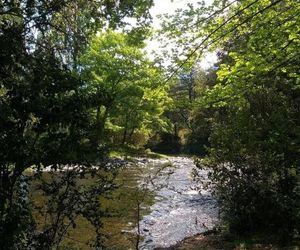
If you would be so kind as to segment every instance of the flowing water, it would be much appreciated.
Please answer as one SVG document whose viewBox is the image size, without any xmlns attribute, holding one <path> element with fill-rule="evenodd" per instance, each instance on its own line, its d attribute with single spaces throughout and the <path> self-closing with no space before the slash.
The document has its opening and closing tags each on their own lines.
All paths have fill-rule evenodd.
<svg viewBox="0 0 300 250">
<path fill-rule="evenodd" d="M 157 202 L 150 207 L 150 214 L 144 216 L 140 223 L 143 232 L 144 240 L 140 245 L 140 249 L 152 249 L 156 247 L 168 247 L 187 237 L 212 229 L 217 221 L 218 214 L 217 203 L 212 197 L 210 193 L 204 190 L 198 190 L 199 185 L 193 181 L 192 174 L 192 170 L 195 166 L 192 159 L 179 157 L 169 159 L 174 166 L 164 170 L 166 174 L 158 176 L 155 183 L 161 183 L 162 188 L 155 192 Z M 203 180 L 207 180 L 207 171 L 200 171 L 199 174 Z M 164 176 L 168 176 L 167 180 Z"/>
<path fill-rule="evenodd" d="M 110 164 L 113 166 L 120 163 L 126 165 L 120 170 L 116 181 L 119 186 L 108 199 L 104 198 L 100 201 L 101 206 L 110 211 L 112 216 L 103 219 L 103 233 L 108 236 L 104 243 L 108 249 L 120 250 L 135 249 L 151 249 L 169 247 L 173 245 L 187 237 L 210 230 L 217 223 L 218 213 L 217 203 L 212 197 L 209 191 L 199 188 L 201 185 L 192 179 L 192 173 L 195 168 L 193 159 L 185 157 L 170 157 L 163 159 L 158 159 L 138 158 L 131 161 L 121 160 L 113 160 Z M 82 218 L 78 218 L 77 227 L 71 230 L 63 243 L 65 245 L 70 245 L 77 249 L 92 249 L 88 242 L 95 237 L 94 230 L 90 223 Z M 207 181 L 207 172 L 204 170 L 197 170 L 198 176 L 203 182 Z M 43 201 L 36 195 L 36 199 L 41 205 Z"/>
<path fill-rule="evenodd" d="M 154 249 L 160 247 L 168 247 L 173 245 L 187 237 L 210 230 L 214 227 L 217 222 L 218 214 L 217 204 L 211 195 L 209 191 L 199 189 L 199 184 L 194 181 L 192 177 L 192 172 L 195 167 L 193 159 L 184 157 L 172 157 L 163 160 L 159 159 L 137 159 L 135 163 L 131 163 L 125 170 L 131 172 L 130 177 L 135 179 L 141 199 L 137 199 L 140 209 L 134 210 L 138 217 L 134 217 L 140 222 L 127 222 L 127 230 L 123 228 L 123 232 L 128 235 L 133 232 L 140 235 L 133 246 L 124 249 L 132 248 L 135 249 L 138 243 L 139 249 Z M 207 172 L 204 170 L 198 170 L 198 174 L 204 183 L 207 179 Z M 135 193 L 135 197 L 140 196 Z M 134 226 L 134 229 L 130 228 Z"/>
</svg>

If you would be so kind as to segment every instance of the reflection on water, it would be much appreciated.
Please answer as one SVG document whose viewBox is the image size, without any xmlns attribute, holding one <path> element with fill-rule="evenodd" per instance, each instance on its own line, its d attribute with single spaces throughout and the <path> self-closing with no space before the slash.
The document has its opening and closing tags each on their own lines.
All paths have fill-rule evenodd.
<svg viewBox="0 0 300 250">
<path fill-rule="evenodd" d="M 102 199 L 102 203 L 106 209 L 110 212 L 112 216 L 103 220 L 104 224 L 104 228 L 103 231 L 108 237 L 104 244 L 110 249 L 136 249 L 137 244 L 140 242 L 140 234 L 138 234 L 136 229 L 138 228 L 139 222 L 142 217 L 150 212 L 149 208 L 155 203 L 155 193 L 147 188 L 147 177 L 151 175 L 145 173 L 149 171 L 142 162 L 140 164 L 136 162 L 129 162 L 125 168 L 120 171 L 116 181 L 119 186 L 119 188 L 115 190 L 109 199 Z M 161 167 L 160 163 L 157 167 Z"/>
<path fill-rule="evenodd" d="M 100 202 L 102 207 L 110 213 L 110 216 L 102 219 L 103 225 L 103 233 L 108 237 L 103 241 L 108 249 L 153 249 L 157 247 L 168 247 L 189 236 L 206 231 L 212 228 L 217 221 L 217 217 L 218 211 L 216 202 L 211 196 L 209 192 L 199 189 L 199 185 L 193 181 L 191 176 L 192 171 L 195 166 L 192 159 L 183 157 L 170 157 L 167 159 L 136 159 L 130 162 L 126 162 L 126 166 L 120 170 L 116 181 L 119 187 L 107 198 L 101 198 Z M 64 238 L 63 245 L 68 245 L 74 247 L 71 249 L 93 249 L 88 244 L 95 235 L 93 226 L 86 220 L 80 217 L 76 220 L 77 227 L 69 231 L 68 235 Z M 43 206 L 43 200 L 38 192 L 34 196 L 35 202 Z M 207 171 L 201 170 L 198 174 L 203 181 L 207 180 Z M 43 223 L 42 219 L 37 217 L 38 222 Z M 92 180 L 86 180 L 87 185 Z"/>
<path fill-rule="evenodd" d="M 119 190 L 120 194 L 120 200 L 113 205 L 124 211 L 123 218 L 119 218 L 123 223 L 118 230 L 123 236 L 118 235 L 115 239 L 107 242 L 110 247 L 114 249 L 136 249 L 138 243 L 139 249 L 153 249 L 157 247 L 167 247 L 175 244 L 186 237 L 212 229 L 217 221 L 217 217 L 218 211 L 216 202 L 207 191 L 195 189 L 199 186 L 191 178 L 192 169 L 195 167 L 192 159 L 181 157 L 173 157 L 166 160 L 150 159 L 137 159 L 135 163 L 132 163 L 121 172 L 119 181 L 124 181 L 124 186 Z M 108 232 L 117 226 L 112 218 L 109 223 L 105 226 Z M 205 181 L 207 178 L 207 172 L 202 170 L 199 174 Z M 136 236 L 138 233 L 141 237 Z"/>
<path fill-rule="evenodd" d="M 186 237 L 212 229 L 217 221 L 217 217 L 218 213 L 216 201 L 211 196 L 209 192 L 202 190 L 197 190 L 198 185 L 194 183 L 191 174 L 193 168 L 195 167 L 192 159 L 180 157 L 170 158 L 173 166 L 173 173 L 169 176 L 167 184 L 166 186 L 156 192 L 154 196 L 159 197 L 159 201 L 154 204 L 150 207 L 151 213 L 143 217 L 141 224 L 144 232 L 144 240 L 140 245 L 140 249 L 152 249 L 156 247 L 168 247 L 175 244 Z M 202 171 L 198 174 L 205 180 L 207 179 L 207 171 Z M 158 177 L 156 181 L 159 182 L 164 182 L 164 178 Z"/>
</svg>

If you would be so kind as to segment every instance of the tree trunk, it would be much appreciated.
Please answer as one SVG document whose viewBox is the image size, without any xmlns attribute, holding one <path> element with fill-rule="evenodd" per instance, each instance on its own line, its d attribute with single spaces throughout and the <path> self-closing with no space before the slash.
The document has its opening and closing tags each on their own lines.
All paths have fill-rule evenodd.
<svg viewBox="0 0 300 250">
<path fill-rule="evenodd" d="M 96 117 L 95 132 L 95 136 L 94 143 L 98 145 L 103 138 L 104 136 L 105 123 L 107 118 L 107 110 L 104 111 L 103 115 L 101 115 L 101 109 L 100 105 L 97 109 Z"/>
<path fill-rule="evenodd" d="M 127 128 L 125 127 L 124 129 L 122 142 L 123 146 L 126 142 L 127 134 Z"/>
<path fill-rule="evenodd" d="M 131 139 L 133 134 L 134 134 L 135 128 L 133 127 L 129 135 L 129 139 Z"/>
<path fill-rule="evenodd" d="M 177 136 L 178 134 L 178 126 L 175 122 L 174 127 L 174 136 Z"/>
<path fill-rule="evenodd" d="M 140 201 L 138 201 L 137 204 L 137 233 L 136 246 L 136 250 L 139 250 L 140 234 Z"/>
</svg>

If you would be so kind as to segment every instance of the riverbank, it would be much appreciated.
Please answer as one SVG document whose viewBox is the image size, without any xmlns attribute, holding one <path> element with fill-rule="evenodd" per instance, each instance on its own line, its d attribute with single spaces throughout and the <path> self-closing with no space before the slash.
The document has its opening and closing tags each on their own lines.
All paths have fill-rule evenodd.
<svg viewBox="0 0 300 250">
<path fill-rule="evenodd" d="M 156 250 L 263 250 L 300 250 L 300 242 L 298 238 L 293 241 L 285 242 L 286 243 L 279 242 L 279 238 L 273 235 L 259 235 L 261 236 L 254 235 L 241 237 L 234 235 L 223 234 L 216 232 L 206 232 L 199 234 L 186 238 L 175 245 L 167 248 L 156 248 Z"/>
<path fill-rule="evenodd" d="M 226 239 L 226 238 L 220 235 L 213 233 L 208 233 L 207 232 L 199 234 L 186 238 L 175 245 L 167 248 L 158 248 L 155 250 L 199 250 L 199 249 L 203 250 L 208 249 L 213 250 L 211 249 L 218 250 L 223 250 L 236 249 L 234 244 Z"/>
<path fill-rule="evenodd" d="M 154 152 L 153 152 L 149 149 L 145 149 L 143 148 L 126 145 L 120 145 L 122 146 L 117 146 L 110 148 L 109 158 L 118 158 L 120 157 L 128 159 L 135 158 L 139 158 L 141 157 L 153 159 L 162 159 L 167 158 L 167 155 L 162 154 Z"/>
</svg>

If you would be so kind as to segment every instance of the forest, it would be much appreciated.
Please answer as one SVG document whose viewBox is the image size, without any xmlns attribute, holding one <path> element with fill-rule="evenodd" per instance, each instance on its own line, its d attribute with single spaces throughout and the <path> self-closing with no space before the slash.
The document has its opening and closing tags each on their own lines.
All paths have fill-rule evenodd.
<svg viewBox="0 0 300 250">
<path fill-rule="evenodd" d="M 300 243 L 300 0 L 231 0 L 181 1 L 185 7 L 154 17 L 151 11 L 161 1 L 151 0 L 0 0 L 0 249 L 196 249 L 298 249 Z M 210 57 L 216 58 L 207 68 L 202 64 Z M 159 29 L 153 25 L 157 17 L 161 23 Z M 150 41 L 155 41 L 160 46 L 149 48 Z M 160 0 L 174 6 L 178 1 Z"/>
</svg>

